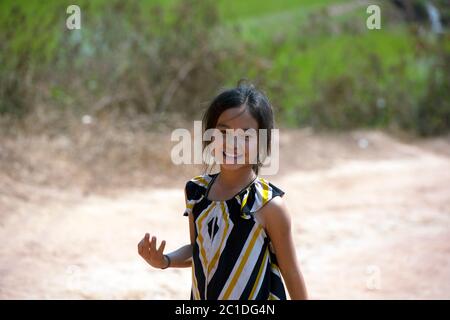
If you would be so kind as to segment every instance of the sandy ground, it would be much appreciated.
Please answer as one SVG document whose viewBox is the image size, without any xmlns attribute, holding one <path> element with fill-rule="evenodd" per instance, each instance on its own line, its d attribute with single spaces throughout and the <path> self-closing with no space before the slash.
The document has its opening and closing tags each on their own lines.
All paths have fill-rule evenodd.
<svg viewBox="0 0 450 320">
<path fill-rule="evenodd" d="M 394 138 L 379 132 L 357 132 L 333 135 L 312 134 L 307 131 L 282 132 L 282 167 L 279 175 L 267 178 L 286 191 L 286 200 L 293 218 L 293 232 L 298 254 L 311 298 L 318 299 L 450 299 L 450 140 L 446 138 L 410 142 Z M 135 189 L 104 195 L 21 185 L 0 175 L 1 181 L 21 190 L 16 196 L 3 197 L 0 208 L 0 299 L 53 299 L 187 299 L 190 291 L 190 269 L 154 270 L 138 257 L 136 245 L 146 231 L 167 240 L 167 251 L 173 250 L 189 240 L 187 219 L 182 216 L 184 199 L 182 187 Z"/>
</svg>

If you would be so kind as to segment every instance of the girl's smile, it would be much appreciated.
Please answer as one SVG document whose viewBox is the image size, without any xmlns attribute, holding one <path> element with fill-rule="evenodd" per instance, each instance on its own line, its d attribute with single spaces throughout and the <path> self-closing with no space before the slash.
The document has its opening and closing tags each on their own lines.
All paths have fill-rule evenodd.
<svg viewBox="0 0 450 320">
<path fill-rule="evenodd" d="M 222 140 L 221 152 L 218 154 L 223 157 L 221 167 L 222 170 L 231 169 L 236 169 L 244 165 L 249 165 L 249 142 L 244 132 L 250 128 L 256 130 L 258 129 L 258 124 L 257 122 L 248 111 L 244 105 L 239 107 L 233 108 L 224 111 L 218 118 L 216 128 L 221 130 L 223 139 Z M 241 134 L 237 133 L 237 135 L 235 130 L 240 130 Z"/>
<path fill-rule="evenodd" d="M 236 153 L 230 154 L 225 151 L 223 151 L 224 161 L 224 163 L 231 164 L 238 163 L 244 159 L 244 154 L 240 154 L 240 155 Z"/>
</svg>

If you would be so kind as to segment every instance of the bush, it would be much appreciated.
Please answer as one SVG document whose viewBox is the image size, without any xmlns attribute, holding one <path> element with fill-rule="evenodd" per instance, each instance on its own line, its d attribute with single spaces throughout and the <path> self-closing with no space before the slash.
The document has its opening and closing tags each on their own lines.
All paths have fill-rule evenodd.
<svg viewBox="0 0 450 320">
<path fill-rule="evenodd" d="M 282 1 L 276 7 L 285 5 L 289 10 L 271 13 L 272 5 L 258 7 L 257 17 L 248 17 L 253 11 L 244 9 L 241 2 L 231 11 L 228 2 L 202 1 L 161 1 L 79 0 L 78 4 L 82 11 L 82 30 L 69 31 L 65 26 L 66 4 L 55 0 L 44 2 L 31 0 L 26 2 L 2 1 L 0 7 L 0 117 L 10 119 L 31 118 L 26 125 L 57 133 L 69 129 L 72 123 L 66 119 L 79 119 L 86 114 L 98 119 L 109 119 L 121 125 L 151 128 L 172 121 L 178 117 L 185 120 L 198 119 L 206 102 L 223 86 L 232 86 L 241 78 L 248 78 L 265 90 L 278 112 L 280 125 L 340 129 L 363 127 L 398 127 L 424 135 L 439 134 L 449 130 L 448 103 L 449 82 L 447 74 L 450 48 L 447 33 L 438 37 L 427 32 L 427 24 L 406 23 L 400 12 L 387 2 L 382 3 L 385 20 L 381 31 L 368 31 L 365 26 L 366 12 L 360 8 L 336 15 L 326 6 L 333 4 L 338 8 L 342 1 Z M 445 22 L 448 11 L 437 1 Z"/>
</svg>

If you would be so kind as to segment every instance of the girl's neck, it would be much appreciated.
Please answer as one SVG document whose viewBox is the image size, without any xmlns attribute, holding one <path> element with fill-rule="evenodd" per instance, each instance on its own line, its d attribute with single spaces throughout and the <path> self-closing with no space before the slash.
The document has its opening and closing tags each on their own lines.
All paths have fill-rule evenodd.
<svg viewBox="0 0 450 320">
<path fill-rule="evenodd" d="M 234 170 L 225 170 L 221 169 L 219 176 L 216 178 L 220 179 L 220 184 L 226 188 L 236 188 L 236 186 L 244 186 L 250 183 L 250 182 L 257 177 L 255 173 L 251 167 L 245 167 L 247 166 Z"/>
</svg>

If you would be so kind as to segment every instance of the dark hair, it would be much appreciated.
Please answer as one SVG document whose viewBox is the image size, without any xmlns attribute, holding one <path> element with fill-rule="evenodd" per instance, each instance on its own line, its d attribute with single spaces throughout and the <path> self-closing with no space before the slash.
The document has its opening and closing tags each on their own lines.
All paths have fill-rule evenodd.
<svg viewBox="0 0 450 320">
<path fill-rule="evenodd" d="M 240 80 L 235 88 L 225 90 L 215 97 L 205 112 L 202 119 L 203 127 L 203 132 L 216 127 L 218 119 L 225 110 L 238 107 L 245 105 L 258 124 L 258 129 L 267 129 L 267 155 L 270 155 L 271 149 L 271 131 L 274 127 L 274 120 L 272 107 L 268 99 L 264 93 L 251 84 L 247 84 L 244 80 Z M 258 150 L 258 163 L 253 165 L 253 169 L 257 175 L 258 174 L 258 170 L 262 163 L 261 163 Z M 207 142 L 203 142 L 203 147 L 206 147 Z"/>
</svg>

